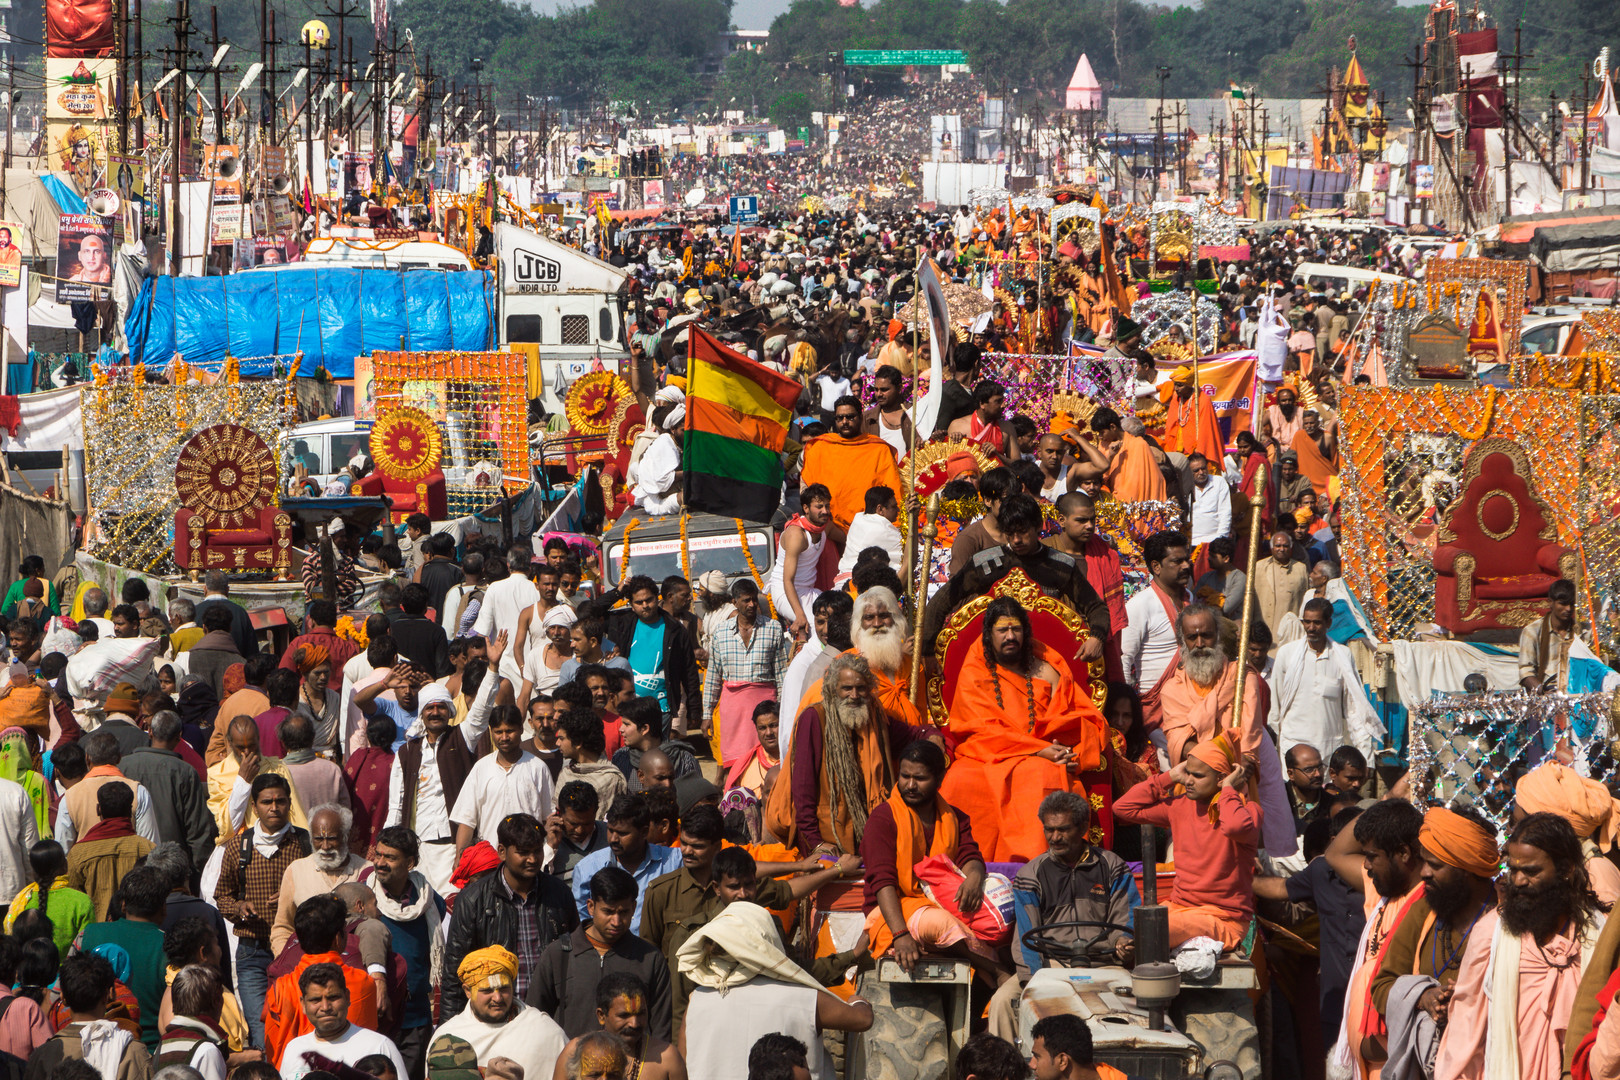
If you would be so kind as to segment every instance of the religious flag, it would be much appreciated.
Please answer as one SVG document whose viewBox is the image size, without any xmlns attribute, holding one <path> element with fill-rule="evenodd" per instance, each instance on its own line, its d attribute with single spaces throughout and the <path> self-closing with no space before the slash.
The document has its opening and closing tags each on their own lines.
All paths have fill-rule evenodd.
<svg viewBox="0 0 1620 1080">
<path fill-rule="evenodd" d="M 943 291 L 939 270 L 931 258 L 923 257 L 918 268 L 919 293 L 926 305 L 930 331 L 930 380 L 927 393 L 916 403 L 913 413 L 913 424 L 918 432 L 932 432 L 936 424 L 943 393 L 945 365 L 952 363 L 953 334 L 950 326 L 948 303 Z M 912 314 L 917 315 L 915 305 Z"/>
<path fill-rule="evenodd" d="M 701 511 L 759 522 L 769 522 L 779 506 L 784 476 L 781 454 L 802 384 L 732 351 L 697 326 L 690 324 L 683 463 L 685 508 L 689 513 Z"/>
<path fill-rule="evenodd" d="M 1246 100 L 1245 91 L 1233 81 L 1229 83 L 1230 97 L 1234 100 Z"/>
</svg>

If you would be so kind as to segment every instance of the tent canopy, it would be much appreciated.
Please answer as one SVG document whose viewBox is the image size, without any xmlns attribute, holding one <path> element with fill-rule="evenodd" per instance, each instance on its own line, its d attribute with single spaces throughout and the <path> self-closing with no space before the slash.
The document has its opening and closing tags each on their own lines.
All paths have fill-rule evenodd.
<svg viewBox="0 0 1620 1080">
<path fill-rule="evenodd" d="M 337 378 L 353 377 L 355 357 L 377 351 L 474 351 L 494 348 L 493 275 L 489 272 L 294 266 L 279 270 L 257 270 L 220 277 L 189 278 L 155 277 L 146 279 L 126 321 L 131 361 L 162 369 L 178 354 L 190 363 L 209 367 L 236 356 L 242 375 L 271 375 L 274 357 L 303 352 L 299 375 L 313 375 L 320 366 Z"/>
</svg>

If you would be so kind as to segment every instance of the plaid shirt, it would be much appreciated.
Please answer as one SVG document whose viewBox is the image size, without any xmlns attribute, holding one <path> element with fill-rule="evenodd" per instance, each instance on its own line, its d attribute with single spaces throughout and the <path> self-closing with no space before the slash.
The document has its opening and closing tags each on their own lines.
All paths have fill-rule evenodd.
<svg viewBox="0 0 1620 1080">
<path fill-rule="evenodd" d="M 536 886 L 531 888 L 526 898 L 521 898 L 513 891 L 504 874 L 498 867 L 496 871 L 499 887 L 514 903 L 518 928 L 516 939 L 510 945 L 517 958 L 518 970 L 515 993 L 520 1001 L 526 994 L 531 975 L 539 963 L 543 949 L 539 910 L 540 902 L 540 889 Z"/>
<path fill-rule="evenodd" d="M 792 646 L 780 623 L 773 619 L 756 622 L 751 643 L 745 646 L 738 631 L 736 620 L 724 621 L 710 636 L 708 665 L 704 679 L 703 716 L 711 715 L 718 701 L 725 682 L 774 683 L 780 698 L 782 682 L 792 657 Z"/>
<path fill-rule="evenodd" d="M 280 842 L 275 856 L 267 860 L 252 844 L 253 825 L 224 841 L 220 875 L 214 891 L 215 906 L 234 926 L 235 934 L 269 948 L 271 921 L 275 914 L 282 880 L 291 864 L 307 854 L 297 836 L 290 829 Z M 244 873 L 241 866 L 240 853 L 244 836 L 249 844 L 249 860 Z M 251 917 L 241 915 L 240 908 L 243 902 L 251 903 L 256 914 Z"/>
</svg>

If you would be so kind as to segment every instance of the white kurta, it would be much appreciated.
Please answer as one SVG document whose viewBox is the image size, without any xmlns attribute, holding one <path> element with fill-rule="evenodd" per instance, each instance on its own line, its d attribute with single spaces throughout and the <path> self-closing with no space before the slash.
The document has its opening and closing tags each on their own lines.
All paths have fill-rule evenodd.
<svg viewBox="0 0 1620 1080">
<path fill-rule="evenodd" d="M 478 1018 L 470 1006 L 436 1028 L 429 1043 L 429 1051 L 442 1036 L 451 1035 L 467 1041 L 477 1057 L 479 1066 L 484 1069 L 495 1057 L 507 1057 L 523 1067 L 525 1080 L 532 1077 L 548 1080 L 568 1041 L 559 1025 L 548 1015 L 536 1008 L 515 1002 L 516 1013 L 503 1024 L 490 1024 Z"/>
<path fill-rule="evenodd" d="M 673 436 L 666 433 L 659 437 L 641 458 L 638 468 L 638 477 L 632 495 L 639 505 L 649 513 L 656 515 L 673 514 L 679 510 L 678 492 L 670 491 L 681 468 L 681 451 Z"/>
<path fill-rule="evenodd" d="M 1321 653 L 1312 651 L 1304 638 L 1280 646 L 1275 659 L 1271 721 L 1277 725 L 1279 754 L 1285 755 L 1294 744 L 1311 745 L 1326 758 L 1341 745 L 1353 745 L 1370 759 L 1384 730 L 1366 698 L 1348 648 L 1329 640 Z"/>
</svg>

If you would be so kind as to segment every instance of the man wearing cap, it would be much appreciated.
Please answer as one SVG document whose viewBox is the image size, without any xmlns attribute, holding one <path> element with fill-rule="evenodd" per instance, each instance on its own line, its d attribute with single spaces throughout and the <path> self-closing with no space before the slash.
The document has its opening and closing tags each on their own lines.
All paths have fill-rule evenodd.
<svg viewBox="0 0 1620 1080">
<path fill-rule="evenodd" d="M 450 881 L 456 860 L 455 833 L 450 813 L 473 768 L 478 743 L 488 724 L 488 718 L 501 680 L 494 675 L 507 645 L 504 630 L 488 643 L 489 669 L 478 687 L 464 721 L 452 731 L 450 726 L 455 710 L 448 688 L 432 682 L 417 691 L 420 734 L 413 732 L 398 749 L 390 775 L 388 811 L 384 826 L 406 825 L 421 838 L 420 870 L 434 890 L 445 897 L 456 891 Z M 369 718 L 379 701 L 374 695 L 362 704 L 361 697 L 375 688 L 370 687 L 356 695 L 356 702 Z"/>
<path fill-rule="evenodd" d="M 1122 314 L 1116 321 L 1111 344 L 1104 354 L 1104 358 L 1129 358 L 1139 360 L 1149 355 L 1141 348 L 1143 330 L 1140 325 Z"/>
<path fill-rule="evenodd" d="M 516 955 L 499 944 L 469 952 L 456 968 L 456 975 L 469 1006 L 440 1025 L 430 1040 L 428 1054 L 430 1070 L 438 1077 L 434 1062 L 454 1049 L 456 1040 L 463 1040 L 472 1051 L 473 1061 L 461 1063 L 468 1069 L 489 1071 L 496 1060 L 503 1057 L 522 1067 L 524 1079 L 548 1080 L 567 1040 L 561 1027 L 547 1014 L 521 1001 L 516 992 L 518 965 Z"/>
<path fill-rule="evenodd" d="M 1414 1006 L 1428 1013 L 1438 1025 L 1444 1025 L 1452 992 L 1471 939 L 1498 900 L 1494 883 L 1501 857 L 1494 832 L 1476 812 L 1435 807 L 1426 811 L 1419 833 L 1423 894 L 1413 902 L 1391 937 L 1370 987 L 1372 1004 L 1388 1023 L 1391 996 L 1404 976 L 1426 976 L 1434 982 L 1415 997 Z M 1484 935 L 1488 941 L 1493 924 Z"/>
</svg>

